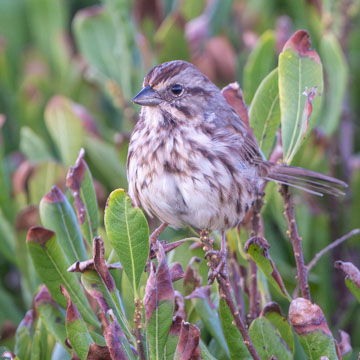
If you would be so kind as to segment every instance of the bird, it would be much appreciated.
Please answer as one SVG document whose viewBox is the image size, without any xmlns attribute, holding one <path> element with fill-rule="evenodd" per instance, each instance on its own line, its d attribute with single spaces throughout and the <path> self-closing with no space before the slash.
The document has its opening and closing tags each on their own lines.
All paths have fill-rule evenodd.
<svg viewBox="0 0 360 360">
<path fill-rule="evenodd" d="M 136 104 L 141 105 L 140 115 L 130 138 L 127 161 L 128 192 L 135 206 L 142 207 L 149 216 L 156 217 L 164 224 L 177 228 L 189 226 L 196 229 L 222 232 L 221 250 L 225 252 L 225 231 L 240 224 L 266 182 L 271 181 L 300 188 L 308 192 L 319 195 L 323 193 L 337 195 L 343 193 L 339 188 L 346 187 L 346 183 L 332 177 L 305 169 L 271 162 L 264 159 L 248 128 L 236 112 L 226 101 L 218 87 L 192 64 L 181 60 L 174 60 L 153 67 L 147 74 L 144 80 L 142 90 L 131 100 Z"/>
</svg>

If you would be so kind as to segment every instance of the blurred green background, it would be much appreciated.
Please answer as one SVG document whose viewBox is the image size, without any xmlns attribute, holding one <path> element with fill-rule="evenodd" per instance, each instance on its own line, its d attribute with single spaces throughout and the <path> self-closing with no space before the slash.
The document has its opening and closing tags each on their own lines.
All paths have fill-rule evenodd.
<svg viewBox="0 0 360 360">
<path fill-rule="evenodd" d="M 128 141 L 139 109 L 131 104 L 131 99 L 140 89 L 145 74 L 152 66 L 168 60 L 183 59 L 193 63 L 220 87 L 238 80 L 248 106 L 260 82 L 277 64 L 277 56 L 290 35 L 299 28 L 310 31 L 313 47 L 319 52 L 324 68 L 325 84 L 322 105 L 315 130 L 295 159 L 294 164 L 339 177 L 351 184 L 348 194 L 342 199 L 327 197 L 320 199 L 295 191 L 296 214 L 303 241 L 305 259 L 307 264 L 319 250 L 360 224 L 360 144 L 357 140 L 360 135 L 360 1 L 344 0 L 207 0 L 0 0 L 0 218 L 0 345 L 11 341 L 14 328 L 30 306 L 38 284 L 25 249 L 25 236 L 28 228 L 38 223 L 37 207 L 41 198 L 55 183 L 63 190 L 67 168 L 74 164 L 81 146 L 85 149 L 87 162 L 95 179 L 100 211 L 104 209 L 105 201 L 111 190 L 118 187 L 127 188 L 125 167 Z M 313 300 L 321 305 L 332 330 L 343 329 L 350 333 L 353 347 L 360 348 L 360 308 L 344 284 L 343 275 L 333 268 L 334 261 L 339 259 L 360 265 L 360 243 L 358 235 L 323 257 L 309 275 Z M 271 246 L 271 254 L 290 291 L 295 287 L 295 268 L 291 246 L 285 233 L 286 226 L 281 199 L 275 185 L 269 185 L 267 191 L 264 213 L 265 235 Z M 173 240 L 183 235 L 168 229 L 164 237 Z M 182 253 L 187 249 L 177 252 L 174 256 L 184 257 L 185 268 L 190 256 Z"/>
</svg>

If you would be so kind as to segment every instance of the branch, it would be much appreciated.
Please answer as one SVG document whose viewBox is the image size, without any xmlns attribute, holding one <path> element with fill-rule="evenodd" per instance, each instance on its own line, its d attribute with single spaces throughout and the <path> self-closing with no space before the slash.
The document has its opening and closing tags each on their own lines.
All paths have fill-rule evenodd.
<svg viewBox="0 0 360 360">
<path fill-rule="evenodd" d="M 220 295 L 223 299 L 224 298 L 229 308 L 234 320 L 236 326 L 241 334 L 245 344 L 249 352 L 254 360 L 261 360 L 261 358 L 257 352 L 250 338 L 245 325 L 235 304 L 232 297 L 231 292 L 231 287 L 227 271 L 219 271 L 219 262 L 222 258 L 213 254 L 209 259 L 208 265 L 210 268 L 210 272 L 216 276 L 219 285 Z M 213 241 L 210 239 L 208 230 L 203 230 L 200 234 L 200 240 L 204 246 L 204 250 L 208 253 L 213 253 Z"/>
<path fill-rule="evenodd" d="M 134 333 L 136 340 L 136 345 L 139 357 L 140 360 L 146 360 L 146 359 L 142 338 L 142 323 L 141 325 L 142 319 L 142 309 L 143 305 L 141 300 L 139 299 L 135 299 L 135 303 L 134 322 Z"/>
<path fill-rule="evenodd" d="M 259 312 L 259 300 L 257 286 L 257 266 L 253 259 L 249 259 L 250 278 L 249 291 L 249 313 L 248 318 L 249 322 L 251 322 L 258 316 Z"/>
<path fill-rule="evenodd" d="M 302 297 L 311 301 L 311 296 L 310 294 L 307 276 L 307 269 L 305 265 L 304 260 L 301 242 L 302 239 L 299 234 L 295 217 L 294 208 L 290 193 L 287 185 L 280 185 L 280 194 L 282 195 L 284 203 L 285 215 L 287 221 L 288 227 L 288 234 L 290 238 L 292 245 L 294 253 L 297 270 L 297 278 Z"/>
<path fill-rule="evenodd" d="M 339 245 L 353 236 L 360 233 L 360 229 L 355 229 L 344 235 L 327 246 L 317 253 L 307 266 L 307 271 L 309 272 L 316 264 L 321 257 L 327 252 Z"/>
<path fill-rule="evenodd" d="M 257 286 L 257 266 L 255 262 L 251 259 L 249 259 L 250 274 L 249 297 L 249 320 L 250 322 L 258 316 L 259 312 L 259 300 Z M 252 230 L 251 235 L 252 237 L 256 236 L 263 235 L 263 227 L 261 215 L 261 211 L 263 204 L 263 198 L 265 194 L 263 192 L 258 194 L 253 206 L 253 215 L 251 221 Z"/>
</svg>

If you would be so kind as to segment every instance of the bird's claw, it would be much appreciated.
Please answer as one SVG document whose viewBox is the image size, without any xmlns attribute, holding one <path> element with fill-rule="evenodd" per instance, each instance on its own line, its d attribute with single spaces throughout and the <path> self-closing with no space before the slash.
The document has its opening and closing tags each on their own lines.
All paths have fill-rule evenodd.
<svg viewBox="0 0 360 360">
<path fill-rule="evenodd" d="M 224 254 L 220 251 L 214 250 L 210 250 L 205 253 L 205 259 L 208 259 L 210 263 L 210 268 L 208 276 L 208 285 L 210 285 L 214 282 L 215 278 L 220 276 L 225 279 L 227 278 L 226 258 Z"/>
</svg>

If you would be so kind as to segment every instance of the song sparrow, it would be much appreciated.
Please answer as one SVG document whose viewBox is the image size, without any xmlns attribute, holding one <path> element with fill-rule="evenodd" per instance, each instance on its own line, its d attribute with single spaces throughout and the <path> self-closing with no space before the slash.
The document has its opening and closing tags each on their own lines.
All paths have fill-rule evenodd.
<svg viewBox="0 0 360 360">
<path fill-rule="evenodd" d="M 304 189 L 315 194 L 325 193 L 336 194 L 342 192 L 335 186 L 347 186 L 344 182 L 331 177 L 307 170 L 273 163 L 264 160 L 243 122 L 232 107 L 226 101 L 217 87 L 193 65 L 184 61 L 172 61 L 154 67 L 145 78 L 142 90 L 133 99 L 134 103 L 142 105 L 140 116 L 130 140 L 127 164 L 127 173 L 129 185 L 129 194 L 135 204 L 142 207 L 149 214 L 174 227 L 181 227 L 189 225 L 197 229 L 224 230 L 234 227 L 239 224 L 256 197 L 264 181 L 270 180 Z"/>
</svg>

